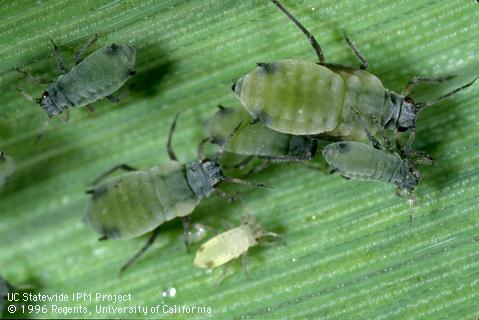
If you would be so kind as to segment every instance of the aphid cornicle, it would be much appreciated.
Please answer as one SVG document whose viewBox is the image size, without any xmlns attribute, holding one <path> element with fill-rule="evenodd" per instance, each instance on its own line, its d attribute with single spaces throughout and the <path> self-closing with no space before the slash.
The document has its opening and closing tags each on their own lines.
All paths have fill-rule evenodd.
<svg viewBox="0 0 479 320">
<path fill-rule="evenodd" d="M 334 174 L 338 174 L 346 178 L 365 180 L 373 180 L 394 183 L 399 189 L 407 192 L 411 209 L 414 198 L 412 194 L 419 182 L 420 174 L 413 164 L 408 159 L 404 160 L 396 153 L 378 149 L 360 142 L 352 141 L 343 141 L 330 144 L 323 149 L 322 154 Z M 412 218 L 410 210 L 410 220 Z"/>
<path fill-rule="evenodd" d="M 185 244 L 188 246 L 189 223 L 189 216 L 200 202 L 204 198 L 209 196 L 224 182 L 256 186 L 265 186 L 261 184 L 225 176 L 218 161 L 223 149 L 219 150 L 213 160 L 205 160 L 202 154 L 199 158 L 202 161 L 185 164 L 179 162 L 171 146 L 172 136 L 176 125 L 177 115 L 170 129 L 167 146 L 170 161 L 158 165 L 147 170 L 137 170 L 125 164 L 119 165 L 106 172 L 94 181 L 94 187 L 87 191 L 91 195 L 86 209 L 85 220 L 89 226 L 100 234 L 102 240 L 111 239 L 127 239 L 142 235 L 154 230 L 146 245 L 121 269 L 124 270 L 143 253 L 152 244 L 158 233 L 158 227 L 164 223 L 176 218 L 183 218 Z M 109 179 L 100 184 L 96 184 L 115 169 L 123 169 L 131 172 Z"/>
<path fill-rule="evenodd" d="M 326 63 L 321 48 L 315 39 L 298 20 L 276 0 L 271 0 L 282 12 L 286 14 L 307 37 L 318 55 L 319 63 L 290 59 L 258 64 L 256 68 L 238 80 L 232 88 L 245 108 L 254 118 L 273 130 L 296 135 L 324 135 L 344 140 L 364 140 L 368 137 L 356 117 L 362 117 L 367 128 L 373 135 L 380 130 L 383 134 L 386 128 L 401 131 L 411 130 L 411 136 L 405 149 L 409 148 L 414 138 L 417 114 L 426 107 L 430 106 L 471 85 L 475 80 L 434 100 L 416 103 L 408 95 L 416 84 L 423 82 L 442 82 L 448 78 L 431 79 L 419 77 L 414 77 L 400 94 L 386 89 L 378 78 L 365 70 L 368 65 L 365 58 L 351 40 L 344 34 L 347 42 L 362 63 L 360 69 Z"/>
<path fill-rule="evenodd" d="M 40 105 L 47 115 L 50 118 L 63 112 L 72 107 L 80 107 L 89 105 L 99 99 L 106 98 L 113 102 L 117 102 L 117 98 L 110 96 L 115 92 L 134 74 L 134 67 L 136 56 L 136 51 L 134 47 L 123 44 L 112 44 L 97 50 L 82 60 L 81 55 L 98 39 L 96 34 L 84 47 L 77 52 L 75 56 L 77 64 L 70 70 L 66 68 L 58 49 L 52 39 L 51 40 L 55 53 L 57 62 L 57 67 L 62 75 L 57 80 L 50 84 L 47 90 L 43 93 L 41 98 L 34 100 Z M 40 83 L 47 82 L 40 80 L 33 76 L 29 75 L 24 71 L 16 69 Z M 20 90 L 27 99 L 34 101 L 31 97 L 22 90 Z"/>
<path fill-rule="evenodd" d="M 13 159 L 2 151 L 0 149 L 0 189 L 7 183 L 9 179 L 15 171 L 15 163 Z"/>
<path fill-rule="evenodd" d="M 241 256 L 243 257 L 243 265 L 247 274 L 247 253 L 248 249 L 259 244 L 260 239 L 269 236 L 277 238 L 278 234 L 266 231 L 258 224 L 253 216 L 246 216 L 239 227 L 234 228 L 217 235 L 202 245 L 198 250 L 194 260 L 194 266 L 201 268 L 214 268 L 225 264 Z"/>
<path fill-rule="evenodd" d="M 238 123 L 244 119 L 243 123 L 226 147 L 224 146 L 225 150 L 237 154 L 249 156 L 256 156 L 269 161 L 297 161 L 310 160 L 314 157 L 317 146 L 317 142 L 304 136 L 297 136 L 281 133 L 270 129 L 258 122 L 252 123 L 252 117 L 242 108 L 231 108 L 219 106 L 219 110 L 206 122 L 206 126 L 211 142 L 222 146 L 231 132 Z"/>
</svg>

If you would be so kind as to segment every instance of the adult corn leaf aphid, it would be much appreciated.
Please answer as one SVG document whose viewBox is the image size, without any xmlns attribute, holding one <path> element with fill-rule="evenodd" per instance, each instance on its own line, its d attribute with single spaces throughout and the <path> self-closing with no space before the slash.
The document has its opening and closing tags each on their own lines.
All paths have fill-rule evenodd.
<svg viewBox="0 0 479 320">
<path fill-rule="evenodd" d="M 257 156 L 263 159 L 271 161 L 296 161 L 311 160 L 315 154 L 316 150 L 317 142 L 304 136 L 297 136 L 281 133 L 270 129 L 258 122 L 252 124 L 253 118 L 242 108 L 230 108 L 219 106 L 219 109 L 212 118 L 206 122 L 206 126 L 211 142 L 223 146 L 225 141 L 234 128 L 240 121 L 245 120 L 227 146 L 224 146 L 225 150 L 237 154 L 249 156 Z"/>
<path fill-rule="evenodd" d="M 201 268 L 214 268 L 225 264 L 241 256 L 243 257 L 243 265 L 246 275 L 247 273 L 247 252 L 249 248 L 260 244 L 260 240 L 265 237 L 269 236 L 277 238 L 278 234 L 266 231 L 258 224 L 253 216 L 246 216 L 239 227 L 234 228 L 217 235 L 202 245 L 198 250 L 194 260 L 194 266 Z M 226 268 L 223 274 L 225 274 Z"/>
<path fill-rule="evenodd" d="M 322 152 L 323 156 L 331 169 L 332 173 L 338 174 L 346 178 L 364 180 L 374 180 L 393 183 L 398 187 L 398 191 L 403 190 L 407 193 L 411 210 L 413 204 L 414 198 L 412 193 L 419 182 L 420 174 L 411 161 L 403 159 L 396 153 L 378 149 L 360 142 L 350 141 L 343 141 L 330 144 L 325 147 Z M 412 219 L 411 211 L 410 212 L 410 219 Z"/>
<path fill-rule="evenodd" d="M 189 216 L 200 202 L 204 198 L 209 196 L 224 182 L 234 183 L 255 186 L 264 186 L 264 185 L 225 176 L 219 162 L 219 158 L 224 149 L 219 150 L 213 160 L 206 160 L 185 164 L 179 162 L 171 146 L 172 136 L 176 125 L 177 115 L 170 129 L 167 146 L 170 161 L 165 162 L 146 170 L 137 170 L 130 166 L 124 164 L 118 165 L 106 172 L 94 181 L 94 187 L 87 191 L 91 195 L 86 209 L 85 220 L 89 226 L 101 235 L 101 240 L 112 239 L 127 239 L 139 236 L 154 230 L 146 244 L 120 271 L 124 270 L 143 254 L 153 242 L 158 234 L 158 227 L 164 223 L 178 217 L 183 219 L 185 245 L 188 247 L 189 221 Z M 104 177 L 118 169 L 131 171 L 98 184 Z"/>
<path fill-rule="evenodd" d="M 9 156 L 7 156 L 4 152 L 0 150 L 0 189 L 7 183 L 9 179 L 15 171 L 15 163 L 13 159 Z"/>
<path fill-rule="evenodd" d="M 92 39 L 75 54 L 76 64 L 71 70 L 67 70 L 57 47 L 50 37 L 55 52 L 57 63 L 57 67 L 62 75 L 55 81 L 49 85 L 48 89 L 43 93 L 41 98 L 35 100 L 42 108 L 50 118 L 63 112 L 72 107 L 78 107 L 87 106 L 99 99 L 106 98 L 113 102 L 118 102 L 116 98 L 110 96 L 116 91 L 134 74 L 134 67 L 136 56 L 136 51 L 134 47 L 122 44 L 112 44 L 97 50 L 82 61 L 82 56 L 87 49 L 97 41 L 97 34 Z M 39 79 L 23 71 L 16 69 L 20 72 L 26 75 L 31 79 L 39 83 L 47 83 L 46 80 Z M 27 94 L 20 90 L 25 97 L 31 101 L 35 101 Z"/>
<path fill-rule="evenodd" d="M 356 119 L 354 108 L 364 120 L 368 129 L 373 135 L 380 130 L 383 134 L 386 128 L 401 131 L 411 130 L 410 138 L 405 149 L 408 150 L 414 138 L 416 125 L 416 116 L 421 110 L 438 102 L 471 85 L 477 78 L 465 85 L 434 100 L 416 103 L 408 95 L 416 84 L 423 82 L 442 82 L 448 78 L 431 79 L 419 77 L 414 77 L 400 94 L 386 89 L 378 78 L 365 70 L 368 65 L 365 58 L 351 40 L 344 34 L 347 42 L 362 63 L 360 69 L 326 63 L 321 48 L 315 39 L 303 25 L 276 0 L 271 0 L 282 12 L 286 14 L 307 37 L 318 55 L 319 63 L 290 59 L 267 63 L 258 63 L 257 67 L 238 81 L 232 88 L 245 108 L 254 118 L 273 130 L 296 135 L 325 135 L 345 140 L 364 140 L 368 138 Z"/>
</svg>

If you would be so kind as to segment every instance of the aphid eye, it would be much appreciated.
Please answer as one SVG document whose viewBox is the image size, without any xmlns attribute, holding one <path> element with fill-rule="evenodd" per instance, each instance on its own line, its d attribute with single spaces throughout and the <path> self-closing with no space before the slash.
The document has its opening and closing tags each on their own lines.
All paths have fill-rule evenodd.
<svg viewBox="0 0 479 320">
<path fill-rule="evenodd" d="M 411 104 L 414 104 L 414 102 L 412 98 L 408 96 L 407 95 L 404 99 L 405 101 Z"/>
<path fill-rule="evenodd" d="M 44 91 L 42 95 L 42 98 L 45 98 L 49 96 L 48 92 L 46 91 Z"/>
</svg>

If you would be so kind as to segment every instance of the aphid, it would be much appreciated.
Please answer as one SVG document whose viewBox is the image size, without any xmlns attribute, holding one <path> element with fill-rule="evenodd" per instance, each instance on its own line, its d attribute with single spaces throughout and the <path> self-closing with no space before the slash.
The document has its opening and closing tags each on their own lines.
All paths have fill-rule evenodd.
<svg viewBox="0 0 479 320">
<path fill-rule="evenodd" d="M 198 155 L 201 161 L 185 164 L 179 162 L 171 146 L 172 138 L 178 116 L 177 115 L 170 129 L 167 145 L 167 149 L 170 160 L 146 170 L 138 170 L 126 164 L 117 165 L 103 174 L 93 182 L 94 187 L 87 191 L 91 196 L 88 203 L 85 216 L 86 223 L 101 235 L 101 240 L 112 239 L 126 239 L 136 237 L 154 231 L 145 245 L 120 271 L 124 270 L 143 254 L 154 241 L 158 234 L 158 227 L 164 223 L 178 217 L 183 219 L 185 245 L 188 247 L 188 240 L 190 215 L 203 198 L 208 197 L 224 182 L 256 186 L 265 186 L 261 184 L 225 176 L 219 162 L 219 158 L 224 149 L 219 150 L 212 160 L 205 160 L 202 154 Z M 117 169 L 122 169 L 130 172 L 107 180 L 101 184 L 97 184 L 105 177 Z M 218 190 L 220 195 L 225 195 Z"/>
<path fill-rule="evenodd" d="M 397 194 L 400 195 L 399 191 L 406 191 L 410 208 L 410 221 L 412 218 L 412 207 L 414 200 L 413 191 L 419 183 L 420 178 L 420 174 L 410 160 L 404 160 L 396 153 L 378 149 L 360 142 L 350 141 L 343 141 L 330 144 L 323 149 L 322 154 L 334 174 L 338 174 L 346 178 L 364 180 L 375 180 L 393 183 L 398 187 Z"/>
<path fill-rule="evenodd" d="M 243 123 L 229 142 L 227 146 L 224 146 L 225 150 L 237 154 L 249 156 L 256 156 L 269 161 L 297 161 L 310 160 L 314 157 L 316 150 L 317 142 L 304 136 L 297 136 L 281 133 L 270 129 L 258 122 L 252 123 L 252 117 L 245 111 L 241 108 L 230 108 L 219 106 L 219 109 L 212 118 L 207 121 L 206 126 L 211 142 L 223 146 L 229 134 L 239 122 L 243 120 Z"/>
<path fill-rule="evenodd" d="M 377 77 L 366 71 L 369 64 L 348 36 L 344 34 L 347 42 L 361 62 L 360 69 L 326 63 L 321 48 L 315 39 L 301 23 L 276 0 L 271 0 L 307 37 L 319 59 L 319 63 L 290 59 L 282 60 L 269 63 L 259 63 L 255 69 L 237 81 L 232 88 L 243 105 L 252 116 L 269 128 L 281 132 L 299 135 L 316 135 L 320 134 L 344 140 L 363 140 L 367 137 L 357 117 L 361 117 L 368 130 L 374 135 L 379 131 L 384 135 L 384 129 L 391 129 L 402 132 L 408 130 L 412 131 L 405 149 L 409 150 L 415 135 L 417 114 L 426 108 L 472 85 L 476 79 L 436 99 L 428 101 L 416 103 L 408 95 L 417 84 L 423 82 L 442 82 L 450 78 L 432 79 L 415 76 L 399 94 L 385 88 Z"/>
<path fill-rule="evenodd" d="M 8 156 L 2 151 L 0 151 L 0 188 L 7 183 L 9 179 L 15 171 L 15 163 L 13 159 L 9 156 Z"/>
<path fill-rule="evenodd" d="M 83 60 L 82 56 L 88 48 L 96 42 L 97 38 L 97 33 L 75 54 L 76 65 L 70 71 L 66 68 L 58 48 L 50 37 L 55 52 L 58 69 L 62 75 L 55 81 L 49 85 L 48 89 L 44 91 L 41 98 L 33 100 L 33 98 L 19 89 L 26 98 L 39 104 L 46 113 L 49 119 L 69 109 L 67 108 L 87 106 L 99 99 L 106 98 L 113 102 L 118 102 L 118 98 L 110 96 L 116 91 L 134 74 L 134 67 L 136 55 L 136 51 L 134 47 L 122 44 L 112 44 L 97 50 Z M 47 81 L 37 78 L 17 68 L 18 71 L 26 75 L 31 79 L 39 83 L 47 83 Z"/>
<path fill-rule="evenodd" d="M 244 271 L 248 274 L 247 263 L 247 253 L 248 249 L 259 244 L 261 239 L 267 236 L 276 238 L 280 236 L 275 233 L 266 231 L 258 224 L 253 216 L 246 216 L 239 227 L 233 228 L 214 237 L 202 245 L 198 250 L 194 260 L 194 265 L 199 268 L 214 268 L 226 264 L 242 255 Z"/>
</svg>

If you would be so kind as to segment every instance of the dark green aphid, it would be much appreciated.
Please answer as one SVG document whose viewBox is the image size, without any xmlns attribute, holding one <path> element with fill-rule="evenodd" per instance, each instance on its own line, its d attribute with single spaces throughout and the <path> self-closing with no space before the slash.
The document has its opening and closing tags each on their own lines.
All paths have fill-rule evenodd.
<svg viewBox="0 0 479 320">
<path fill-rule="evenodd" d="M 85 219 L 88 225 L 100 234 L 102 240 L 111 239 L 126 239 L 136 237 L 155 230 L 145 246 L 139 253 L 122 268 L 123 271 L 135 260 L 152 244 L 158 233 L 158 227 L 164 223 L 176 218 L 183 218 L 185 244 L 188 245 L 189 223 L 189 216 L 204 197 L 210 196 L 224 182 L 260 186 L 264 185 L 225 176 L 219 162 L 219 158 L 224 149 L 219 150 L 213 160 L 206 160 L 185 164 L 178 162 L 176 156 L 171 147 L 172 136 L 176 125 L 177 116 L 171 127 L 168 140 L 167 149 L 171 160 L 146 170 L 137 170 L 125 164 L 116 166 L 95 180 L 93 188 L 87 191 L 91 195 L 86 210 Z M 109 179 L 102 183 L 96 184 L 101 180 L 116 169 L 123 169 L 131 172 Z M 200 154 L 200 159 L 204 158 Z"/>
<path fill-rule="evenodd" d="M 345 35 L 347 42 L 362 63 L 360 69 L 326 63 L 321 48 L 315 39 L 303 25 L 276 0 L 271 0 L 282 12 L 286 14 L 307 37 L 319 57 L 319 63 L 290 59 L 267 63 L 259 63 L 255 69 L 240 79 L 232 88 L 248 112 L 267 127 L 280 132 L 299 135 L 325 135 L 345 140 L 363 140 L 368 137 L 357 119 L 357 114 L 363 118 L 367 128 L 373 135 L 386 129 L 402 131 L 411 130 L 411 135 L 406 149 L 410 147 L 414 138 L 417 113 L 426 108 L 471 85 L 475 80 L 434 100 L 418 103 L 414 103 L 412 98 L 408 96 L 415 85 L 421 82 L 441 82 L 447 79 L 432 79 L 415 77 L 400 94 L 385 89 L 380 80 L 371 73 L 364 71 L 368 65 L 365 59 L 351 40 Z"/>
<path fill-rule="evenodd" d="M 304 136 L 297 136 L 281 133 L 270 129 L 258 122 L 252 124 L 253 118 L 242 108 L 230 108 L 221 106 L 213 117 L 206 122 L 206 126 L 211 142 L 223 146 L 226 151 L 247 156 L 257 156 L 263 159 L 271 161 L 297 161 L 310 160 L 315 156 L 317 142 Z M 228 137 L 235 127 L 241 120 L 243 123 L 226 146 L 224 144 Z"/>
<path fill-rule="evenodd" d="M 420 179 L 420 174 L 413 164 L 408 159 L 404 160 L 396 153 L 378 149 L 360 142 L 350 141 L 343 141 L 330 144 L 325 147 L 322 152 L 323 156 L 330 167 L 333 173 L 338 174 L 346 178 L 364 180 L 373 180 L 393 183 L 397 186 L 399 190 L 404 190 L 408 196 L 411 208 L 414 200 L 412 192 L 418 184 Z"/>
<path fill-rule="evenodd" d="M 41 98 L 35 100 L 42 108 L 50 118 L 63 112 L 72 107 L 78 107 L 87 106 L 99 99 L 106 97 L 112 101 L 117 103 L 117 99 L 110 95 L 116 91 L 125 83 L 134 72 L 134 67 L 136 56 L 136 51 L 134 47 L 122 44 L 112 44 L 97 50 L 82 61 L 81 55 L 97 40 L 97 34 L 75 55 L 77 64 L 70 70 L 66 68 L 58 49 L 52 39 L 50 39 L 53 45 L 56 56 L 58 69 L 62 74 L 57 80 L 50 84 L 47 90 L 43 93 Z M 39 79 L 19 70 L 30 78 L 40 83 L 44 83 L 47 81 Z M 29 100 L 34 101 L 32 98 L 21 90 L 22 94 Z"/>
<path fill-rule="evenodd" d="M 9 156 L 7 156 L 4 152 L 0 150 L 0 188 L 1 190 L 2 186 L 6 184 L 15 171 L 15 163 L 13 159 Z"/>
</svg>

